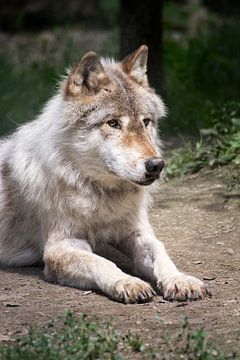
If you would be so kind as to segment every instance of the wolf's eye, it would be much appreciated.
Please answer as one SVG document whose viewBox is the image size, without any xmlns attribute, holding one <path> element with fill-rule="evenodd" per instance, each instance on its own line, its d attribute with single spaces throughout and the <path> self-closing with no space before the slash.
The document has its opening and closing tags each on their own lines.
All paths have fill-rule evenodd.
<svg viewBox="0 0 240 360">
<path fill-rule="evenodd" d="M 117 129 L 121 129 L 120 123 L 119 121 L 115 119 L 110 119 L 112 120 L 107 121 L 107 124 L 111 127 Z"/>
<path fill-rule="evenodd" d="M 144 120 L 143 118 L 143 122 L 145 126 L 146 127 L 147 127 L 151 121 L 151 119 L 149 118 L 145 118 Z"/>
</svg>

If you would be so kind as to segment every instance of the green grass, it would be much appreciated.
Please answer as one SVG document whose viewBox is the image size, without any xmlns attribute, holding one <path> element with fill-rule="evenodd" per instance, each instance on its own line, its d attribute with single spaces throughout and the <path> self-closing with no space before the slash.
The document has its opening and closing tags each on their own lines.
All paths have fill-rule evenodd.
<svg viewBox="0 0 240 360">
<path fill-rule="evenodd" d="M 221 106 L 215 107 L 211 112 L 213 127 L 199 130 L 201 139 L 194 145 L 189 144 L 185 148 L 174 150 L 170 153 L 166 175 L 168 177 L 183 175 L 190 173 L 196 173 L 202 168 L 207 166 L 212 168 L 218 166 L 233 164 L 240 174 L 240 103 L 230 102 Z M 235 179 L 232 183 L 237 182 L 238 176 L 236 174 Z"/>
<path fill-rule="evenodd" d="M 238 170 L 236 169 L 232 171 L 231 172 L 228 177 L 227 185 L 226 190 L 229 194 L 231 192 L 236 192 L 240 193 L 240 170 L 238 167 Z"/>
<path fill-rule="evenodd" d="M 138 358 L 139 359 L 181 359 L 192 360 L 196 359 L 205 360 L 214 360 L 237 359 L 237 354 L 228 354 L 228 356 L 215 347 L 208 341 L 206 333 L 201 329 L 191 331 L 187 319 L 184 319 L 183 323 L 179 330 L 175 333 L 170 335 L 166 333 L 152 341 L 158 340 L 158 346 L 148 345 L 137 335 L 130 331 L 125 335 L 115 329 L 110 323 L 97 323 L 89 320 L 86 315 L 74 316 L 72 312 L 67 311 L 65 316 L 60 320 L 50 323 L 47 328 L 39 329 L 32 329 L 29 334 L 21 338 L 15 343 L 11 345 L 0 345 L 0 360 L 32 360 L 33 358 L 37 360 L 62 360 L 87 359 L 91 360 L 98 359 L 110 359 L 114 360 Z"/>
</svg>

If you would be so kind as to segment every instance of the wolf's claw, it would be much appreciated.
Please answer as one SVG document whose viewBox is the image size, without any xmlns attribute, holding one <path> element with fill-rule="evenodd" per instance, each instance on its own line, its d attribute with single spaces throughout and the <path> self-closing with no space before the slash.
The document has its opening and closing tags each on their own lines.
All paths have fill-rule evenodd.
<svg viewBox="0 0 240 360">
<path fill-rule="evenodd" d="M 129 277 L 127 278 L 119 281 L 118 280 L 114 286 L 113 293 L 113 297 L 117 300 L 126 303 L 138 303 L 151 301 L 154 296 L 156 295 L 154 291 L 149 284 L 137 278 L 133 277 Z"/>
<path fill-rule="evenodd" d="M 171 301 L 180 301 L 197 300 L 202 299 L 208 296 L 210 297 L 211 293 L 207 286 L 203 282 L 196 278 L 192 276 L 183 274 L 179 274 L 164 280 L 158 283 L 158 286 L 164 299 Z"/>
</svg>

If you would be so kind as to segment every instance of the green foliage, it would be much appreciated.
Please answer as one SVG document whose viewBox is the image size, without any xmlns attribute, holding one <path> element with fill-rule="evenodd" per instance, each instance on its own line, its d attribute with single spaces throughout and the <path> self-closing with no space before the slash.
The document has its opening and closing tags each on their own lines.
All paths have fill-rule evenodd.
<svg viewBox="0 0 240 360">
<path fill-rule="evenodd" d="M 240 169 L 237 170 L 239 171 L 233 171 L 229 177 L 227 184 L 227 192 L 230 192 L 235 191 L 240 192 Z"/>
<path fill-rule="evenodd" d="M 215 107 L 211 112 L 213 126 L 210 128 L 200 130 L 201 140 L 193 146 L 189 145 L 185 148 L 179 150 L 175 150 L 171 152 L 166 173 L 167 177 L 182 175 L 189 173 L 194 173 L 206 166 L 215 167 L 213 166 L 224 165 L 231 163 L 235 165 L 240 165 L 240 103 L 230 102 L 222 106 Z"/>
<path fill-rule="evenodd" d="M 23 45 L 16 42 L 13 47 L 17 48 L 11 53 L 9 58 L 1 53 L 0 58 L 0 76 L 1 80 L 0 93 L 0 136 L 8 134 L 21 124 L 32 120 L 37 116 L 45 102 L 55 93 L 55 89 L 61 77 L 66 72 L 66 68 L 78 61 L 83 54 L 82 49 L 76 49 L 76 42 L 71 37 L 71 30 L 65 35 L 63 30 L 55 29 L 52 33 L 53 41 L 42 38 L 38 35 L 26 36 Z M 102 41 L 102 49 L 101 54 L 108 56 L 116 56 L 119 39 L 119 32 L 116 29 L 111 32 L 111 36 L 106 36 L 106 40 Z M 36 47 L 32 49 L 31 44 L 36 42 Z"/>
<path fill-rule="evenodd" d="M 0 351 L 0 359 L 13 360 L 28 360 L 35 358 L 40 360 L 69 359 L 102 359 L 106 356 L 110 359 L 120 359 L 120 355 L 118 353 L 119 342 L 121 338 L 119 334 L 114 330 L 110 324 L 97 325 L 96 323 L 88 321 L 86 316 L 82 314 L 79 318 L 74 317 L 72 312 L 68 311 L 65 317 L 62 321 L 61 328 L 59 329 L 53 327 L 43 330 L 33 330 L 26 336 L 20 339 L 17 346 L 2 347 Z"/>
<path fill-rule="evenodd" d="M 164 52 L 163 56 L 165 72 L 166 90 L 163 96 L 169 110 L 168 118 L 161 125 L 162 133 L 171 134 L 186 133 L 195 134 L 202 128 L 213 127 L 211 109 L 219 102 L 225 103 L 231 101 L 240 102 L 240 33 L 239 22 L 231 20 L 218 20 L 211 24 L 211 14 L 207 12 L 207 20 L 203 22 L 200 30 L 190 37 L 189 32 L 190 17 L 203 8 L 189 9 L 176 2 L 166 1 L 164 11 Z M 79 59 L 82 54 L 81 48 L 77 48 L 76 41 L 71 41 L 74 37 L 72 32 L 66 29 L 66 33 L 59 28 L 49 33 L 51 41 L 46 37 L 41 40 L 41 34 L 35 34 L 35 38 L 27 35 L 23 43 L 15 43 L 8 48 L 12 49 L 8 58 L 4 54 L 9 52 L 2 51 L 0 59 L 0 74 L 1 78 L 0 97 L 1 101 L 0 112 L 0 136 L 8 133 L 20 124 L 35 117 L 44 103 L 54 91 L 54 86 L 64 72 L 64 68 Z M 99 6 L 100 12 L 99 16 L 110 31 L 106 38 L 101 44 L 101 55 L 117 57 L 119 48 L 119 30 L 116 26 L 119 6 L 119 0 L 101 0 Z M 31 45 L 34 40 L 41 43 L 42 51 L 38 56 Z M 89 43 L 89 49 L 96 47 L 93 40 L 93 44 Z"/>
<path fill-rule="evenodd" d="M 177 29 L 186 30 L 187 26 L 188 17 L 186 11 L 184 11 L 184 7 L 176 3 L 178 2 L 172 1 L 165 1 L 164 8 L 164 31 L 168 30 L 172 31 L 173 29 Z"/>
<path fill-rule="evenodd" d="M 23 69 L 16 69 L 9 65 L 6 60 L 0 59 L 0 76 L 1 80 L 0 95 L 1 100 L 0 113 L 0 135 L 4 135 L 15 128 L 22 123 L 32 119 L 40 110 L 41 105 L 49 98 L 53 92 L 53 86 L 56 82 L 58 76 L 52 67 L 45 65 L 46 64 L 40 65 L 34 64 L 29 67 L 27 71 Z"/>
<path fill-rule="evenodd" d="M 17 52 L 17 56 L 13 54 L 16 65 L 4 56 L 0 56 L 0 76 L 1 80 L 0 93 L 1 104 L 0 109 L 0 136 L 7 135 L 17 127 L 23 123 L 33 120 L 38 114 L 43 106 L 55 92 L 58 83 L 61 78 L 66 72 L 67 67 L 77 62 L 83 54 L 80 49 L 76 52 L 76 46 L 71 39 L 70 35 L 64 36 L 63 32 L 56 29 L 53 33 L 57 40 L 65 44 L 57 46 L 60 50 L 58 55 L 56 55 L 56 47 L 51 45 L 44 39 L 40 39 L 36 37 L 36 41 L 41 49 L 41 54 L 39 61 L 37 58 L 37 50 L 30 52 L 31 46 L 31 42 L 35 40 L 34 36 L 30 39 L 26 38 L 26 47 L 25 52 L 20 46 Z M 24 55 L 29 55 L 25 63 L 23 61 Z M 109 45 L 109 50 L 114 51 L 113 44 L 111 50 Z"/>
<path fill-rule="evenodd" d="M 121 1 L 117 0 L 101 0 L 100 4 L 100 8 L 102 12 L 101 14 L 103 17 L 105 21 L 104 23 L 106 27 L 114 28 L 117 26 L 118 20 L 119 2 Z"/>
<path fill-rule="evenodd" d="M 189 44 L 188 58 L 188 62 L 192 69 L 193 85 L 197 87 L 202 92 L 213 100 L 223 101 L 240 100 L 239 86 L 240 84 L 240 45 L 239 24 L 232 22 L 231 23 L 215 29 L 208 34 L 197 37 L 191 40 Z"/>
<path fill-rule="evenodd" d="M 187 318 L 185 317 L 183 320 L 181 329 L 174 335 L 165 335 L 164 338 L 165 343 L 168 349 L 168 353 L 165 355 L 164 353 L 163 359 L 172 359 L 176 360 L 180 359 L 187 360 L 214 360 L 238 359 L 237 355 L 234 353 L 229 354 L 228 356 L 215 347 L 208 339 L 206 332 L 202 329 L 198 329 L 194 331 L 190 331 L 190 326 Z"/>
<path fill-rule="evenodd" d="M 188 354 L 186 358 L 187 359 L 191 358 L 194 359 L 209 360 L 213 358 L 213 355 L 215 355 L 217 359 L 221 359 L 221 356 L 219 352 L 213 348 L 213 346 L 208 343 L 206 334 L 202 329 L 198 329 L 196 330 L 192 333 L 189 332 L 189 325 L 188 320 L 189 319 L 185 318 L 182 325 L 182 330 L 179 334 L 179 339 L 183 344 L 183 353 Z"/>
<path fill-rule="evenodd" d="M 0 346 L 0 360 L 31 360 L 34 358 L 37 360 L 70 360 L 79 359 L 84 360 L 105 359 L 120 360 L 133 358 L 146 359 L 180 359 L 191 360 L 195 359 L 204 360 L 214 360 L 237 359 L 236 354 L 225 355 L 218 350 L 208 342 L 206 334 L 202 329 L 191 332 L 187 319 L 185 319 L 180 330 L 170 336 L 165 336 L 160 339 L 163 346 L 163 350 L 152 346 L 146 345 L 140 337 L 130 332 L 125 336 L 116 331 L 110 323 L 106 323 L 100 324 L 95 322 L 89 321 L 86 315 L 82 314 L 78 317 L 74 316 L 71 311 L 67 311 L 65 317 L 55 323 L 50 322 L 48 328 L 42 329 L 32 329 L 27 336 L 22 337 L 15 344 L 3 345 Z"/>
<path fill-rule="evenodd" d="M 145 346 L 142 339 L 137 335 L 134 335 L 130 332 L 128 332 L 128 333 L 125 338 L 125 339 L 129 345 L 132 349 L 133 351 L 138 352 L 144 352 L 145 350 Z"/>
<path fill-rule="evenodd" d="M 171 134 L 180 132 L 189 133 L 196 133 L 200 128 L 212 126 L 212 117 L 209 110 L 219 102 L 240 101 L 240 38 L 239 23 L 230 22 L 218 27 L 213 26 L 211 31 L 206 31 L 188 40 L 186 36 L 179 32 L 180 39 L 177 41 L 168 36 L 165 41 L 164 46 L 165 80 L 166 78 L 166 102 L 169 109 L 168 119 L 162 125 L 162 130 Z"/>
</svg>

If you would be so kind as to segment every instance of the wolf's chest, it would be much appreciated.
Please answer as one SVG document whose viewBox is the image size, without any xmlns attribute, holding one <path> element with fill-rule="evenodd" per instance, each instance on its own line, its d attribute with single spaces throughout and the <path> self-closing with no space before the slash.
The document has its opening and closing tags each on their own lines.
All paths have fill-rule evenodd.
<svg viewBox="0 0 240 360">
<path fill-rule="evenodd" d="M 130 197 L 124 196 L 117 197 L 101 199 L 101 201 L 96 201 L 95 206 L 91 210 L 92 221 L 102 224 L 110 224 L 117 221 L 126 221 L 132 215 L 136 213 L 137 203 L 136 198 L 129 196 Z"/>
<path fill-rule="evenodd" d="M 128 194 L 121 193 L 115 194 L 99 196 L 93 193 L 91 194 L 86 194 L 83 193 L 79 194 L 67 194 L 65 200 L 65 204 L 76 219 L 81 220 L 82 223 L 91 227 L 106 227 L 113 223 L 120 222 L 125 222 L 133 216 L 135 216 L 138 211 L 139 203 L 139 198 L 136 194 L 132 193 Z"/>
</svg>

